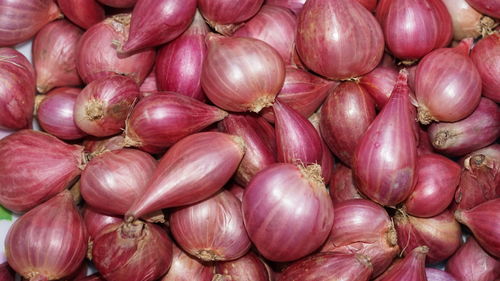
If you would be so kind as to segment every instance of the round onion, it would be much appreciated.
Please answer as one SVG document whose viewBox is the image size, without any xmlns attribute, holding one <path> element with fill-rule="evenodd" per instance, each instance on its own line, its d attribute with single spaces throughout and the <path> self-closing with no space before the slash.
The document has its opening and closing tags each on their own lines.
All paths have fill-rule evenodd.
<svg viewBox="0 0 500 281">
<path fill-rule="evenodd" d="M 103 8 L 94 0 L 57 0 L 59 7 L 65 16 L 72 22 L 82 28 L 87 29 L 101 21 L 105 19 L 105 12 Z"/>
<path fill-rule="evenodd" d="M 478 41 L 472 50 L 471 55 L 470 55 L 481 77 L 483 88 L 483 95 L 497 102 L 500 102 L 500 82 L 500 32 L 496 32 Z"/>
<path fill-rule="evenodd" d="M 453 32 L 454 40 L 458 41 L 470 37 L 475 38 L 480 36 L 483 28 L 488 28 L 495 23 L 493 20 L 488 18 L 483 18 L 483 15 L 474 9 L 468 4 L 466 0 L 442 0 L 448 10 L 450 14 L 453 26 Z"/>
</svg>

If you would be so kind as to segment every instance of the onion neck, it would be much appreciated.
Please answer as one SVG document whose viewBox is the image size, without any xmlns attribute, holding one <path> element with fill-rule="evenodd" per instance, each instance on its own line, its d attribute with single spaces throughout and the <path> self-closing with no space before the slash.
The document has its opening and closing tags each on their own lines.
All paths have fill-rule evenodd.
<svg viewBox="0 0 500 281">
<path fill-rule="evenodd" d="M 439 148 L 444 148 L 449 139 L 453 138 L 453 136 L 450 131 L 444 130 L 436 134 L 433 144 L 436 148 L 441 149 Z"/>
<path fill-rule="evenodd" d="M 427 108 L 424 107 L 420 105 L 419 107 L 418 105 L 418 119 L 421 124 L 426 125 L 430 124 L 433 121 L 437 121 L 430 113 Z"/>
<path fill-rule="evenodd" d="M 262 109 L 273 105 L 275 97 L 272 95 L 263 95 L 257 99 L 249 106 L 249 110 L 252 112 L 259 113 Z"/>
<path fill-rule="evenodd" d="M 318 164 L 311 164 L 313 165 L 309 165 L 305 166 L 301 165 L 298 166 L 300 171 L 303 176 L 311 185 L 314 189 L 319 189 L 326 192 L 326 188 L 321 175 L 322 173 L 321 166 Z"/>
<path fill-rule="evenodd" d="M 491 18 L 487 16 L 483 16 L 480 20 L 479 25 L 479 27 L 481 35 L 483 38 L 494 33 L 495 29 L 499 24 L 497 23 Z"/>
<path fill-rule="evenodd" d="M 222 257 L 215 252 L 214 250 L 208 249 L 204 249 L 199 251 L 194 255 L 198 258 L 204 261 L 217 261 L 222 260 Z"/>
<path fill-rule="evenodd" d="M 126 222 L 121 226 L 120 231 L 121 237 L 125 239 L 136 239 L 141 237 L 145 235 L 147 226 L 146 225 L 146 224 L 139 220 L 135 220 L 131 222 Z"/>
<path fill-rule="evenodd" d="M 91 99 L 86 107 L 86 118 L 92 121 L 98 120 L 104 117 L 104 106 L 103 102 L 96 99 Z"/>
</svg>

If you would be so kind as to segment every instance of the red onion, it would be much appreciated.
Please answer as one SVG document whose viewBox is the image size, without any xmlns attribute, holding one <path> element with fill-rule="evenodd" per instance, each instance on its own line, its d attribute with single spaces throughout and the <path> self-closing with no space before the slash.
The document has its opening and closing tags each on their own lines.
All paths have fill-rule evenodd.
<svg viewBox="0 0 500 281">
<path fill-rule="evenodd" d="M 136 83 L 140 85 L 149 73 L 154 63 L 155 53 L 154 49 L 146 49 L 135 53 L 131 55 L 118 54 L 116 48 L 122 45 L 128 37 L 131 14 L 119 14 L 108 18 L 100 23 L 94 25 L 86 31 L 80 39 L 77 51 L 77 68 L 80 75 L 83 80 L 87 84 L 97 79 L 116 74 L 120 74 L 132 78 Z"/>
<path fill-rule="evenodd" d="M 500 18 L 500 4 L 498 1 L 492 0 L 466 0 L 472 7 L 482 13 L 495 18 Z"/>
<path fill-rule="evenodd" d="M 258 257 L 252 252 L 248 252 L 247 254 L 233 261 L 220 262 L 215 265 L 215 271 L 216 273 L 214 281 L 224 280 L 259 281 L 268 281 L 272 280 L 267 265 Z"/>
<path fill-rule="evenodd" d="M 258 39 L 264 41 L 277 50 L 286 64 L 290 64 L 295 42 L 295 33 L 297 24 L 297 20 L 295 15 L 285 8 L 269 5 L 264 5 L 257 14 L 234 33 L 233 36 L 238 37 L 246 37 Z"/>
<path fill-rule="evenodd" d="M 247 111 L 252 111 L 257 113 L 263 108 L 271 105 L 283 85 L 285 74 L 285 69 L 283 61 L 278 52 L 265 42 L 251 38 L 228 38 L 210 33 L 207 37 L 208 53 L 203 65 L 201 80 L 202 87 L 210 101 L 225 110 L 240 112 Z M 242 2 L 238 2 L 238 6 L 243 6 Z"/>
<path fill-rule="evenodd" d="M 500 93 L 498 90 L 500 87 L 500 62 L 499 64 L 500 56 L 500 33 L 496 32 L 478 41 L 472 50 L 470 55 L 481 77 L 483 89 L 483 95 L 497 102 L 500 102 Z"/>
<path fill-rule="evenodd" d="M 376 116 L 375 105 L 368 93 L 360 84 L 353 82 L 343 82 L 333 90 L 323 105 L 321 111 L 321 117 L 320 122 L 321 134 L 331 150 L 346 165 L 351 166 L 354 151 L 366 130 Z"/>
<path fill-rule="evenodd" d="M 418 136 L 419 142 L 417 148 L 417 154 L 420 156 L 427 154 L 432 154 L 434 153 L 434 149 L 429 136 L 428 132 L 424 130 L 419 126 L 418 131 Z"/>
<path fill-rule="evenodd" d="M 91 135 L 100 137 L 113 135 L 119 133 L 125 126 L 125 121 L 132 107 L 139 95 L 139 87 L 129 78 L 119 75 L 115 75 L 95 80 L 88 84 L 81 92 L 76 99 L 74 111 L 74 118 L 78 127 L 85 132 Z"/>
<path fill-rule="evenodd" d="M 264 257 L 273 261 L 292 261 L 310 254 L 319 247 L 327 238 L 333 224 L 333 206 L 320 176 L 320 165 L 311 165 L 306 167 L 289 164 L 275 164 L 257 174 L 246 188 L 242 203 L 245 226 L 252 242 Z"/>
<path fill-rule="evenodd" d="M 69 20 L 83 29 L 87 29 L 105 19 L 105 12 L 103 8 L 94 0 L 57 0 L 59 7 L 63 13 Z"/>
<path fill-rule="evenodd" d="M 342 164 L 338 163 L 333 170 L 329 184 L 329 191 L 331 199 L 334 204 L 338 203 L 352 199 L 362 198 L 353 181 L 352 170 Z"/>
<path fill-rule="evenodd" d="M 1 140 L 0 141 L 0 185 L 0 205 L 5 207 L 15 212 L 24 212 L 51 198 L 69 185 L 74 178 L 80 174 L 83 160 L 83 147 L 76 145 L 69 145 L 59 140 L 55 137 L 44 133 L 30 130 L 21 130 Z"/>
<path fill-rule="evenodd" d="M 223 119 L 227 116 L 226 112 L 216 107 L 208 105 L 192 98 L 171 92 L 165 92 L 146 97 L 139 101 L 132 111 L 127 121 L 126 132 L 126 143 L 130 146 L 143 147 L 152 146 L 161 148 L 165 148 L 171 146 L 181 139 L 195 132 L 199 131 L 213 123 Z"/>
<path fill-rule="evenodd" d="M 150 47 L 155 47 L 170 41 L 182 34 L 188 28 L 192 21 L 196 10 L 196 0 L 138 0 L 133 10 L 132 14 L 128 39 L 123 46 L 121 51 L 127 53 Z"/>
<path fill-rule="evenodd" d="M 262 125 L 267 121 L 260 122 L 257 120 L 263 117 L 260 117 L 249 114 L 231 114 L 219 123 L 219 129 L 223 132 L 234 135 L 240 136 L 244 141 L 247 149 L 235 175 L 235 180 L 245 187 L 251 179 L 261 170 L 276 162 L 276 152 L 267 143 L 268 139 L 265 138 L 265 134 L 261 134 L 263 130 Z M 267 125 L 273 130 L 274 130 L 271 125 Z"/>
<path fill-rule="evenodd" d="M 376 10 L 378 0 L 356 0 L 361 4 L 367 9 L 372 12 L 375 12 L 375 8 Z"/>
<path fill-rule="evenodd" d="M 437 121 L 452 122 L 460 120 L 471 114 L 476 108 L 479 103 L 481 96 L 481 79 L 477 70 L 472 61 L 468 56 L 469 50 L 472 44 L 472 38 L 464 40 L 454 48 L 444 48 L 435 50 L 424 57 L 418 65 L 416 75 L 415 93 L 418 104 L 418 115 L 419 121 L 423 124 L 428 124 L 433 121 Z"/>
<path fill-rule="evenodd" d="M 64 87 L 62 88 L 58 88 L 51 91 L 45 96 L 39 105 L 36 113 L 39 124 L 43 130 L 63 140 L 75 140 L 86 136 L 86 133 L 77 127 L 74 118 L 74 106 L 78 95 L 82 90 L 78 88 L 70 88 Z"/>
<path fill-rule="evenodd" d="M 295 15 L 299 15 L 300 11 L 301 11 L 304 4 L 307 0 L 266 0 L 265 2 L 266 4 L 281 7 L 286 8 L 292 11 Z"/>
<path fill-rule="evenodd" d="M 465 225 L 470 229 L 481 246 L 488 252 L 494 256 L 500 257 L 500 211 L 500 198 L 490 200 L 480 204 L 473 208 L 468 210 L 457 210 L 455 213 L 455 218 L 461 223 Z"/>
<path fill-rule="evenodd" d="M 442 0 L 450 14 L 453 26 L 453 34 L 454 40 L 458 41 L 467 38 L 475 38 L 481 35 L 483 27 L 489 29 L 494 25 L 494 20 L 483 16 L 483 15 L 474 9 L 468 4 L 466 0 Z"/>
<path fill-rule="evenodd" d="M 407 199 L 404 204 L 405 211 L 410 215 L 422 217 L 430 217 L 438 215 L 446 209 L 452 201 L 458 184 L 459 184 L 461 171 L 460 166 L 451 160 L 438 154 L 430 154 L 422 155 L 417 158 L 417 167 L 416 171 L 417 181 L 414 191 Z"/>
<path fill-rule="evenodd" d="M 160 281 L 194 281 L 192 280 L 201 281 L 212 281 L 214 274 L 213 272 L 214 270 L 213 266 L 205 265 L 199 262 L 197 259 L 190 256 L 185 253 L 174 244 L 173 245 L 172 263 L 169 270 L 165 276 Z"/>
<path fill-rule="evenodd" d="M 190 26 L 183 34 L 160 49 L 156 61 L 156 77 L 159 89 L 163 91 L 172 91 L 184 95 L 189 96 L 202 101 L 205 100 L 205 95 L 202 90 L 201 85 L 201 75 L 203 63 L 206 56 L 207 50 L 205 42 L 205 38 L 209 31 L 208 27 L 200 13 L 196 11 L 193 21 Z"/>
<path fill-rule="evenodd" d="M 91 240 L 93 240 L 100 231 L 109 225 L 119 222 L 122 222 L 122 218 L 115 216 L 111 216 L 103 214 L 95 210 L 91 206 L 85 205 L 82 211 L 83 220 Z"/>
<path fill-rule="evenodd" d="M 101 139 L 103 138 L 88 137 L 84 140 L 83 144 L 85 148 L 85 151 L 91 154 L 96 155 L 102 153 L 106 151 L 110 151 L 119 149 L 124 148 L 124 135 L 118 135 L 112 137 Z"/>
<path fill-rule="evenodd" d="M 373 277 L 377 276 L 384 272 L 399 252 L 395 229 L 390 218 L 384 208 L 371 201 L 362 199 L 355 199 L 337 203 L 336 202 L 334 210 L 335 216 L 333 223 L 333 227 L 327 242 L 323 247 L 322 252 L 330 251 L 348 254 L 361 254 L 366 256 L 370 261 L 373 266 Z"/>
<path fill-rule="evenodd" d="M 387 66 L 379 66 L 369 73 L 361 77 L 359 84 L 364 87 L 374 100 L 378 108 L 382 109 L 389 99 L 395 84 L 397 80 L 398 74 L 396 68 Z"/>
<path fill-rule="evenodd" d="M 399 212 L 395 215 L 394 219 L 398 237 L 398 243 L 404 254 L 407 254 L 419 245 L 426 245 L 429 249 L 426 261 L 429 264 L 434 264 L 443 261 L 448 258 L 459 248 L 461 240 L 461 231 L 460 226 L 454 218 L 452 213 L 448 211 L 444 212 L 436 216 L 428 218 L 420 218 L 407 215 L 403 212 Z"/>
<path fill-rule="evenodd" d="M 99 232 L 94 239 L 92 251 L 92 260 L 96 268 L 103 276 L 106 280 L 115 281 L 125 281 L 136 280 L 151 281 L 156 280 L 165 274 L 168 270 L 171 264 L 172 258 L 172 243 L 162 228 L 156 225 L 142 222 L 138 220 L 130 223 L 116 223 L 108 226 Z"/>
<path fill-rule="evenodd" d="M 153 93 L 158 91 L 157 81 L 156 76 L 156 71 L 154 66 L 153 68 L 143 82 L 140 87 L 141 97 L 144 97 L 153 94 Z"/>
<path fill-rule="evenodd" d="M 415 248 L 407 255 L 402 259 L 396 262 L 383 274 L 374 281 L 399 281 L 403 280 L 408 281 L 427 281 L 425 273 L 425 261 L 426 255 L 429 251 L 428 247 L 424 246 L 420 246 Z"/>
<path fill-rule="evenodd" d="M 0 3 L 0 46 L 12 46 L 27 40 L 34 36 L 44 25 L 62 16 L 59 9 L 53 0 L 28 0 L 22 1 L 2 0 Z"/>
<path fill-rule="evenodd" d="M 322 149 L 322 155 L 321 162 L 319 163 L 321 167 L 323 180 L 325 184 L 330 182 L 331 177 L 335 164 L 335 160 L 333 155 L 321 136 L 320 129 L 320 109 L 318 111 L 311 115 L 308 119 L 314 127 L 320 136 Z"/>
<path fill-rule="evenodd" d="M 446 272 L 438 269 L 432 268 L 427 268 L 425 269 L 427 280 L 428 281 L 458 281 L 453 276 Z"/>
<path fill-rule="evenodd" d="M 240 1 L 224 0 L 198 0 L 198 7 L 201 13 L 206 20 L 208 24 L 218 32 L 224 35 L 229 36 L 238 28 L 241 23 L 251 18 L 257 13 L 265 0 L 244 0 Z"/>
<path fill-rule="evenodd" d="M 0 89 L 0 129 L 8 129 L 17 130 L 31 127 L 32 121 L 33 111 L 35 96 L 35 73 L 33 67 L 23 54 L 11 48 L 0 48 L 0 79 L 2 81 Z"/>
<path fill-rule="evenodd" d="M 48 201 L 31 210 L 15 221 L 9 230 L 5 242 L 6 255 L 9 265 L 22 276 L 30 280 L 52 280 L 62 278 L 74 272 L 81 265 L 86 253 L 88 235 L 81 217 L 74 204 L 72 194 L 68 191 L 63 191 Z"/>
<path fill-rule="evenodd" d="M 313 71 L 330 79 L 339 80 L 357 77 L 367 73 L 374 69 L 382 58 L 384 47 L 383 33 L 374 16 L 360 4 L 356 1 L 348 0 L 308 0 L 305 4 L 299 17 L 296 42 L 298 54 L 306 66 Z"/>
<path fill-rule="evenodd" d="M 369 259 L 365 256 L 352 254 L 328 253 L 320 253 L 308 257 L 300 261 L 297 261 L 285 270 L 279 280 L 282 281 L 293 281 L 297 280 L 306 281 L 323 281 L 338 280 L 361 281 L 368 281 L 372 273 L 373 269 Z"/>
<path fill-rule="evenodd" d="M 497 259 L 491 256 L 482 249 L 474 238 L 475 237 L 470 236 L 465 244 L 461 246 L 458 250 L 448 261 L 446 265 L 446 270 L 459 281 L 493 281 L 500 277 L 500 261 Z"/>
<path fill-rule="evenodd" d="M 5 281 L 14 281 L 15 279 L 15 274 L 11 268 L 9 266 L 7 262 L 5 262 L 0 265 L 0 280 Z"/>
<path fill-rule="evenodd" d="M 447 9 L 441 0 L 380 0 L 376 12 L 376 16 L 381 25 L 384 32 L 386 45 L 393 55 L 400 59 L 408 61 L 418 60 L 433 50 L 447 46 L 452 38 L 452 21 Z"/>
<path fill-rule="evenodd" d="M 479 105 L 473 113 L 465 119 L 451 123 L 434 123 L 429 127 L 428 132 L 434 147 L 438 152 L 453 156 L 461 156 L 488 145 L 494 142 L 500 135 L 500 107 L 492 101 L 486 98 L 481 98 Z"/>
<path fill-rule="evenodd" d="M 201 201 L 211 196 L 226 183 L 236 170 L 244 154 L 244 145 L 242 139 L 239 137 L 217 132 L 204 132 L 190 135 L 178 142 L 167 151 L 160 161 L 156 170 L 148 184 L 146 191 L 142 196 L 138 197 L 132 207 L 128 210 L 126 217 L 128 221 L 134 218 L 138 218 L 149 213 L 165 208 L 186 205 Z"/>
<path fill-rule="evenodd" d="M 96 0 L 103 4 L 111 7 L 118 8 L 129 8 L 134 6 L 138 0 Z"/>
<path fill-rule="evenodd" d="M 401 71 L 389 101 L 368 128 L 359 142 L 353 158 L 353 173 L 356 184 L 361 192 L 375 202 L 388 206 L 393 206 L 403 201 L 412 193 L 415 181 L 416 168 L 416 142 L 413 130 L 411 111 L 411 105 L 409 101 L 410 90 L 407 85 L 407 72 Z"/>
</svg>

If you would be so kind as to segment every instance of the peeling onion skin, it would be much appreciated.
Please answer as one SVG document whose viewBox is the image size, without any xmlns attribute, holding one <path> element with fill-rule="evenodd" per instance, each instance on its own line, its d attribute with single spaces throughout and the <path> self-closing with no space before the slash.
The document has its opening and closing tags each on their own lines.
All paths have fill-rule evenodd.
<svg viewBox="0 0 500 281">
<path fill-rule="evenodd" d="M 57 0 L 59 7 L 63 13 L 69 20 L 83 29 L 87 29 L 105 19 L 105 12 L 103 7 L 95 0 Z"/>
<path fill-rule="evenodd" d="M 500 87 L 500 62 L 499 64 L 500 56 L 500 33 L 498 31 L 478 41 L 472 50 L 470 56 L 478 70 L 481 77 L 483 88 L 483 95 L 488 98 L 489 98 L 498 103 L 500 102 L 500 91 L 498 90 Z"/>
<path fill-rule="evenodd" d="M 212 281 L 214 276 L 214 266 L 200 263 L 197 259 L 190 256 L 173 244 L 173 248 L 172 263 L 167 273 L 160 281 L 194 281 L 192 280 L 201 281 Z"/>
<path fill-rule="evenodd" d="M 414 281 L 427 281 L 425 273 L 425 263 L 426 255 L 429 249 L 425 246 L 421 246 L 416 248 L 403 258 L 397 261 L 386 271 L 374 281 L 399 281 L 403 280 Z"/>
</svg>

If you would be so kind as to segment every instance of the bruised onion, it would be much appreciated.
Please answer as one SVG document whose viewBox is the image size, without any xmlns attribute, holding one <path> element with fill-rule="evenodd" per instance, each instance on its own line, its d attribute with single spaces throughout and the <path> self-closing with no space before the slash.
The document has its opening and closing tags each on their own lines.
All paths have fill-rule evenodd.
<svg viewBox="0 0 500 281">
<path fill-rule="evenodd" d="M 105 19 L 105 12 L 103 8 L 94 0 L 57 0 L 59 7 L 63 13 L 69 20 L 83 29 L 87 29 L 101 21 Z"/>
<path fill-rule="evenodd" d="M 480 74 L 482 82 L 483 91 L 483 95 L 497 102 L 500 102 L 500 91 L 497 90 L 500 88 L 500 62 L 499 64 L 500 56 L 500 32 L 496 32 L 478 41 L 472 50 L 470 56 Z"/>
<path fill-rule="evenodd" d="M 115 216 L 111 216 L 103 214 L 97 211 L 91 207 L 86 204 L 82 210 L 83 220 L 87 230 L 91 239 L 91 240 L 103 229 L 107 226 L 122 221 L 122 218 Z"/>
<path fill-rule="evenodd" d="M 498 1 L 492 0 L 467 0 L 468 3 L 475 9 L 482 13 L 495 18 L 500 18 L 500 4 Z"/>
<path fill-rule="evenodd" d="M 340 163 L 338 163 L 334 167 L 329 184 L 329 192 L 331 197 L 334 204 L 352 199 L 362 198 L 353 181 L 352 170 Z"/>
<path fill-rule="evenodd" d="M 196 259 L 187 254 L 182 250 L 178 248 L 175 244 L 173 244 L 172 259 L 172 263 L 167 273 L 160 281 L 194 281 L 192 280 L 201 281 L 213 281 L 214 272 L 213 274 L 214 269 L 212 265 L 206 265 L 201 263 Z"/>
<path fill-rule="evenodd" d="M 427 268 L 425 269 L 427 280 L 428 281 L 458 281 L 453 276 L 446 272 L 438 269 L 432 268 Z"/>
<path fill-rule="evenodd" d="M 481 13 L 477 11 L 468 4 L 466 0 L 443 0 L 443 2 L 447 8 L 452 20 L 454 40 L 458 41 L 470 37 L 475 38 L 482 34 L 483 28 L 489 28 L 493 25 L 494 21 L 492 19 L 483 17 Z"/>
<path fill-rule="evenodd" d="M 377 68 L 365 75 L 361 77 L 359 84 L 364 87 L 374 100 L 375 103 L 379 109 L 382 109 L 389 99 L 398 76 L 397 70 L 393 67 L 383 66 L 378 66 Z"/>
<path fill-rule="evenodd" d="M 283 85 L 285 74 L 285 68 L 284 63 L 279 53 L 266 43 L 257 39 L 236 37 L 228 38 L 210 33 L 207 37 L 208 54 L 203 64 L 201 80 L 202 87 L 211 102 L 225 110 L 240 112 L 249 111 L 258 113 L 263 108 L 271 105 Z M 238 6 L 243 5 L 238 2 Z"/>
<path fill-rule="evenodd" d="M 397 261 L 385 272 L 379 277 L 374 281 L 399 281 L 403 280 L 408 281 L 427 281 L 425 273 L 425 263 L 426 255 L 429 251 L 428 247 L 424 246 L 419 246 L 414 249 L 402 259 Z"/>
<path fill-rule="evenodd" d="M 5 207 L 15 212 L 24 212 L 51 198 L 70 184 L 74 178 L 80 174 L 83 163 L 83 147 L 78 145 L 69 145 L 48 134 L 31 130 L 21 130 L 5 138 L 0 141 L 0 184 L 0 204 Z"/>
<path fill-rule="evenodd" d="M 298 18 L 296 45 L 299 56 L 307 67 L 318 74 L 334 80 L 339 80 L 357 77 L 367 73 L 374 69 L 382 58 L 384 47 L 383 33 L 374 16 L 360 4 L 356 1 L 350 0 L 307 0 Z"/>
<path fill-rule="evenodd" d="M 77 270 L 85 256 L 87 248 L 87 231 L 80 215 L 74 204 L 72 195 L 69 191 L 65 190 L 46 202 L 29 211 L 13 223 L 6 237 L 5 246 L 8 263 L 14 270 L 29 280 L 53 280 L 63 278 Z"/>
</svg>

